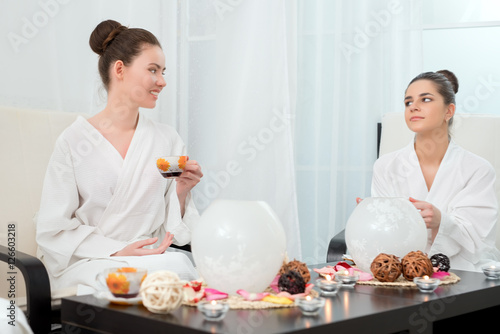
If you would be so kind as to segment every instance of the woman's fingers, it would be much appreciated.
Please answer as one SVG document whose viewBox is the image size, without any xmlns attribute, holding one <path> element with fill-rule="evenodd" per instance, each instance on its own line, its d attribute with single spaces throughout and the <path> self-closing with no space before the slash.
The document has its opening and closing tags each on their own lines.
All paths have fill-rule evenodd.
<svg viewBox="0 0 500 334">
<path fill-rule="evenodd" d="M 174 235 L 169 232 L 167 232 L 161 244 L 158 248 L 158 249 L 161 253 L 165 252 L 168 247 L 172 244 L 173 238 Z"/>
<path fill-rule="evenodd" d="M 199 182 L 199 181 L 203 176 L 203 174 L 201 170 L 201 166 L 194 160 L 190 160 L 186 162 L 186 167 L 185 165 L 184 171 L 180 176 L 181 179 L 188 179 Z"/>
<path fill-rule="evenodd" d="M 441 219 L 441 214 L 439 210 L 434 206 L 430 203 L 423 201 L 416 200 L 410 197 L 410 200 L 415 207 L 419 210 L 422 217 L 423 218 L 427 228 L 435 229 L 439 228 L 440 223 Z"/>
<path fill-rule="evenodd" d="M 169 232 L 167 232 L 161 244 L 156 248 L 149 249 L 144 247 L 155 244 L 159 239 L 156 237 L 137 241 L 126 246 L 126 247 L 111 256 L 139 256 L 160 254 L 164 253 L 168 247 L 172 244 L 174 235 Z"/>
<path fill-rule="evenodd" d="M 195 160 L 189 160 L 186 164 L 184 171 L 176 180 L 177 184 L 177 192 L 181 205 L 191 189 L 198 184 L 203 176 L 203 173 L 201 172 L 201 168 Z"/>
<path fill-rule="evenodd" d="M 134 248 L 142 248 L 146 246 L 151 245 L 157 242 L 158 238 L 156 237 L 152 237 L 154 238 L 150 238 L 138 241 L 131 244 L 132 245 L 134 245 Z"/>
</svg>

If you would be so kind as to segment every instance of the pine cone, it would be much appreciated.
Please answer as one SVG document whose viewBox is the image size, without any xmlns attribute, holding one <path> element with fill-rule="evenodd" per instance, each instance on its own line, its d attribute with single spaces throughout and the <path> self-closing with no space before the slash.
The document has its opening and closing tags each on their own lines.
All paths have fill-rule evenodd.
<svg viewBox="0 0 500 334">
<path fill-rule="evenodd" d="M 297 260 L 294 259 L 294 260 L 287 263 L 283 263 L 283 264 L 279 272 L 279 275 L 281 275 L 290 270 L 291 270 L 295 271 L 301 275 L 305 283 L 307 283 L 310 281 L 311 277 L 309 270 L 306 264 Z"/>
<path fill-rule="evenodd" d="M 305 292 L 305 287 L 306 283 L 304 281 L 303 277 L 297 272 L 293 270 L 289 270 L 280 276 L 278 283 L 279 291 L 286 291 L 292 294 L 296 294 Z"/>
</svg>

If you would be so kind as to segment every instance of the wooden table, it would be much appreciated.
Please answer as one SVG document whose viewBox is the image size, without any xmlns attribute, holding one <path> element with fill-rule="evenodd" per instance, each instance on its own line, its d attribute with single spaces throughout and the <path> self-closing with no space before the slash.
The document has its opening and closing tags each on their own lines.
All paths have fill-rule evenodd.
<svg viewBox="0 0 500 334">
<path fill-rule="evenodd" d="M 316 317 L 303 316 L 298 308 L 289 308 L 258 310 L 230 310 L 221 322 L 207 322 L 195 307 L 183 306 L 167 316 L 150 313 L 144 306 L 126 306 L 114 305 L 90 295 L 66 298 L 62 300 L 61 315 L 63 333 L 222 333 L 260 334 L 273 333 L 343 333 L 393 333 L 403 331 L 414 333 L 441 333 L 460 326 L 471 328 L 471 322 L 476 330 L 491 327 L 490 321 L 500 315 L 500 281 L 490 281 L 481 273 L 454 270 L 461 280 L 455 284 L 440 286 L 433 294 L 424 294 L 413 288 L 378 287 L 365 285 L 357 285 L 353 288 L 341 288 L 336 296 L 328 297 L 323 311 Z M 312 267 L 321 267 L 326 264 L 320 264 Z M 313 281 L 318 276 L 313 272 Z"/>
</svg>

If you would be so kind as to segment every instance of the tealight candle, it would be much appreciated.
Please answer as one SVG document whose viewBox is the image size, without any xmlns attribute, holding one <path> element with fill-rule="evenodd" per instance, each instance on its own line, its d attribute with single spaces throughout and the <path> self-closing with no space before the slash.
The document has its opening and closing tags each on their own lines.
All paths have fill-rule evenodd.
<svg viewBox="0 0 500 334">
<path fill-rule="evenodd" d="M 330 275 L 326 275 L 324 279 L 317 279 L 317 285 L 320 289 L 322 295 L 329 296 L 335 295 L 338 291 L 340 287 L 340 283 L 332 279 Z"/>
<path fill-rule="evenodd" d="M 424 276 L 422 277 L 415 277 L 413 281 L 417 286 L 421 292 L 426 293 L 432 293 L 437 287 L 440 283 L 440 280 L 436 278 L 431 278 L 428 276 Z"/>
<path fill-rule="evenodd" d="M 210 302 L 206 301 L 200 301 L 197 306 L 198 310 L 200 310 L 204 316 L 206 320 L 213 321 L 218 321 L 223 319 L 229 309 L 229 305 L 226 303 L 218 302 L 214 300 Z"/>
<path fill-rule="evenodd" d="M 498 263 L 494 264 L 491 264 L 483 266 L 482 269 L 483 272 L 487 278 L 493 280 L 500 279 L 500 264 Z"/>
<path fill-rule="evenodd" d="M 359 279 L 359 273 L 355 272 L 354 271 L 351 275 L 348 270 L 344 270 L 346 271 L 339 272 L 335 275 L 336 279 L 341 283 L 342 283 L 342 286 L 353 287 Z"/>
<path fill-rule="evenodd" d="M 316 315 L 318 314 L 320 309 L 324 306 L 325 302 L 325 299 L 320 297 L 316 298 L 313 298 L 309 295 L 305 297 L 296 297 L 295 299 L 295 303 L 300 309 L 303 315 L 312 316 L 312 315 Z"/>
</svg>

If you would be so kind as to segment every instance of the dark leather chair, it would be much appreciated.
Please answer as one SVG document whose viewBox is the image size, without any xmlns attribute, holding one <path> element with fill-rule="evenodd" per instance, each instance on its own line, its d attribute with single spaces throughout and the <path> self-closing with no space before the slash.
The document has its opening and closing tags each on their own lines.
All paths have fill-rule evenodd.
<svg viewBox="0 0 500 334">
<path fill-rule="evenodd" d="M 29 324 L 34 333 L 49 333 L 51 330 L 51 323 L 60 317 L 60 309 L 56 308 L 52 311 L 51 302 L 51 292 L 49 278 L 46 270 L 42 262 L 37 258 L 20 251 L 15 251 L 15 257 L 11 257 L 8 247 L 0 245 L 0 261 L 10 264 L 15 259 L 13 272 L 20 271 L 24 278 L 26 287 L 27 308 L 25 312 Z"/>
<path fill-rule="evenodd" d="M 347 248 L 345 240 L 345 230 L 343 230 L 340 232 L 331 239 L 328 248 L 326 262 L 337 262 L 341 260 L 342 260 L 343 256 L 346 252 Z"/>
</svg>

